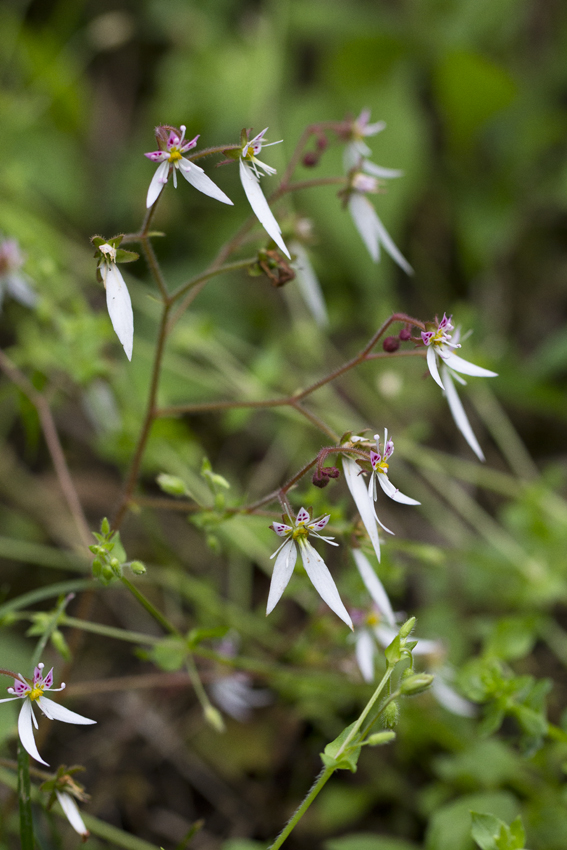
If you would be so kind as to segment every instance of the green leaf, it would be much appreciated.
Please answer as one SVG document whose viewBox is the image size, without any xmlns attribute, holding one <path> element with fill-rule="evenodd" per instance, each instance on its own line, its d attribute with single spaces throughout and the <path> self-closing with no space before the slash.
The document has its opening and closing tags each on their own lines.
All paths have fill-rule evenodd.
<svg viewBox="0 0 567 850">
<path fill-rule="evenodd" d="M 501 827 L 506 825 L 502 821 L 491 814 L 471 811 L 472 825 L 471 833 L 473 838 L 482 850 L 498 850 L 496 839 L 500 833 Z"/>
<path fill-rule="evenodd" d="M 173 637 L 167 637 L 154 646 L 150 652 L 150 656 L 154 663 L 162 669 L 169 672 L 175 671 L 181 669 L 187 656 L 187 644 L 181 639 Z"/>
<path fill-rule="evenodd" d="M 357 762 L 361 751 L 360 736 L 356 735 L 353 740 L 344 751 L 338 754 L 356 723 L 354 723 L 345 728 L 335 740 L 326 745 L 324 752 L 320 754 L 322 760 L 325 767 L 329 767 L 335 769 L 347 769 L 355 773 L 357 769 Z"/>
</svg>

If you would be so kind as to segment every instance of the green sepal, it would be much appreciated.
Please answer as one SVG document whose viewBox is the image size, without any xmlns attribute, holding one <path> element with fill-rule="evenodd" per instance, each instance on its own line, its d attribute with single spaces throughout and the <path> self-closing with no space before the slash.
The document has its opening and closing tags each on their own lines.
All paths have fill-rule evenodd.
<svg viewBox="0 0 567 850">
<path fill-rule="evenodd" d="M 357 769 L 357 764 L 361 749 L 360 735 L 356 735 L 353 740 L 346 749 L 337 756 L 347 738 L 354 727 L 355 722 L 344 729 L 335 740 L 326 745 L 324 752 L 320 754 L 321 760 L 326 768 L 339 769 L 347 769 L 354 773 Z"/>
<path fill-rule="evenodd" d="M 394 666 L 401 660 L 402 656 L 400 635 L 398 634 L 391 643 L 384 651 L 386 659 L 389 665 Z"/>
<path fill-rule="evenodd" d="M 116 263 L 128 263 L 133 262 L 139 259 L 139 254 L 133 251 L 122 249 L 118 249 L 116 253 Z"/>
</svg>

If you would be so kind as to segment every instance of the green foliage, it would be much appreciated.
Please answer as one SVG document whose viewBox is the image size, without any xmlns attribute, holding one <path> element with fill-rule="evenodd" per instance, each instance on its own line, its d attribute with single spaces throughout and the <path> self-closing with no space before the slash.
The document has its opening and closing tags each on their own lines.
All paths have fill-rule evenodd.
<svg viewBox="0 0 567 850">
<path fill-rule="evenodd" d="M 521 818 L 518 816 L 509 826 L 491 814 L 471 812 L 472 822 L 472 836 L 482 850 L 522 850 L 525 846 L 525 834 Z"/>
</svg>

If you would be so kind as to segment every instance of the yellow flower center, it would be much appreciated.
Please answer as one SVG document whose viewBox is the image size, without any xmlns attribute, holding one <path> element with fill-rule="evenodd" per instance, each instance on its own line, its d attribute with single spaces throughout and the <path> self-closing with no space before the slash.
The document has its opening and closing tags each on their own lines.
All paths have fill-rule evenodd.
<svg viewBox="0 0 567 850">
<path fill-rule="evenodd" d="M 41 687 L 35 687 L 29 692 L 28 697 L 32 700 L 36 700 L 43 695 L 43 690 L 45 690 Z"/>
<path fill-rule="evenodd" d="M 376 465 L 375 470 L 375 471 L 380 473 L 387 474 L 387 472 L 389 467 L 388 463 L 384 460 L 382 460 Z"/>
<path fill-rule="evenodd" d="M 375 626 L 379 624 L 380 620 L 379 616 L 374 612 L 373 612 L 369 614 L 368 615 L 366 619 L 367 625 L 371 626 Z"/>
<path fill-rule="evenodd" d="M 444 341 L 444 330 L 440 328 L 439 328 L 434 335 L 432 339 L 432 343 L 435 345 L 439 345 L 443 343 Z"/>
<path fill-rule="evenodd" d="M 171 149 L 169 157 L 169 162 L 174 163 L 182 159 L 182 155 L 178 148 L 173 148 Z"/>
<path fill-rule="evenodd" d="M 300 525 L 294 529 L 292 533 L 292 539 L 296 540 L 299 538 L 306 537 L 309 535 L 309 531 L 304 525 Z"/>
</svg>

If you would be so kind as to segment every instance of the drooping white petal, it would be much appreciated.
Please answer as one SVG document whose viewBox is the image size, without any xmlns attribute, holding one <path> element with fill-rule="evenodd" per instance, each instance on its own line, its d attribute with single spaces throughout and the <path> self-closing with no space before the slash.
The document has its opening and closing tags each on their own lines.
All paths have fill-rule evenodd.
<svg viewBox="0 0 567 850">
<path fill-rule="evenodd" d="M 65 792 L 56 791 L 56 795 L 60 805 L 70 824 L 77 833 L 85 837 L 89 835 L 89 832 L 86 827 L 73 797 L 69 794 Z"/>
<path fill-rule="evenodd" d="M 444 386 L 441 379 L 437 363 L 437 359 L 435 349 L 433 344 L 430 344 L 427 350 L 427 364 L 431 375 L 438 385 L 444 390 Z"/>
<path fill-rule="evenodd" d="M 436 700 L 445 708 L 453 714 L 465 717 L 474 717 L 477 713 L 477 709 L 475 705 L 461 696 L 454 690 L 452 686 L 443 681 L 440 675 L 435 675 L 431 689 Z"/>
<path fill-rule="evenodd" d="M 205 173 L 203 169 L 183 158 L 179 162 L 179 169 L 186 180 L 196 189 L 206 195 L 228 205 L 233 205 L 233 203 L 228 197 Z"/>
<path fill-rule="evenodd" d="M 266 615 L 269 615 L 281 597 L 291 577 L 297 558 L 297 548 L 294 541 L 290 537 L 281 547 L 274 565 L 267 604 Z"/>
<path fill-rule="evenodd" d="M 300 541 L 301 554 L 303 565 L 310 579 L 320 596 L 326 603 L 349 627 L 353 629 L 352 621 L 341 599 L 335 583 L 323 559 L 308 541 Z"/>
<path fill-rule="evenodd" d="M 169 170 L 169 161 L 165 161 L 160 163 L 152 179 L 148 190 L 146 202 L 147 209 L 154 204 L 161 192 L 167 182 Z"/>
<path fill-rule="evenodd" d="M 442 358 L 446 365 L 458 372 L 464 374 L 471 376 L 486 377 L 496 377 L 498 373 L 492 371 L 478 366 L 463 359 L 449 350 L 444 350 L 442 354 Z"/>
<path fill-rule="evenodd" d="M 377 165 L 368 159 L 364 159 L 362 166 L 363 171 L 379 178 L 392 179 L 403 176 L 404 172 L 398 169 L 387 168 Z"/>
<path fill-rule="evenodd" d="M 33 731 L 32 718 L 34 719 L 31 701 L 25 697 L 21 708 L 18 720 L 18 733 L 22 744 L 27 753 L 36 760 L 45 765 L 49 766 L 47 762 L 42 759 L 38 752 L 34 737 Z"/>
<path fill-rule="evenodd" d="M 38 298 L 37 294 L 22 275 L 14 273 L 6 277 L 6 284 L 7 292 L 17 301 L 27 307 L 32 308 L 36 305 Z"/>
<path fill-rule="evenodd" d="M 368 493 L 364 479 L 359 473 L 361 472 L 360 468 L 355 461 L 343 455 L 343 469 L 346 482 L 367 532 L 374 548 L 378 561 L 380 561 L 380 543 L 374 513 L 373 503 L 371 498 Z"/>
<path fill-rule="evenodd" d="M 281 236 L 281 230 L 264 196 L 258 179 L 247 165 L 240 159 L 239 164 L 240 176 L 241 182 L 251 207 L 260 222 L 268 234 L 284 254 L 291 259 L 290 254 Z"/>
<path fill-rule="evenodd" d="M 373 261 L 378 262 L 380 258 L 380 250 L 378 236 L 375 221 L 377 217 L 376 213 L 372 205 L 364 195 L 355 192 L 350 197 L 348 203 L 348 208 L 354 223 Z"/>
<path fill-rule="evenodd" d="M 96 721 L 85 717 L 75 712 L 71 711 L 63 706 L 41 695 L 37 701 L 41 710 L 46 717 L 67 723 L 81 725 L 88 725 L 95 724 Z"/>
<path fill-rule="evenodd" d="M 120 341 L 129 360 L 132 358 L 133 340 L 133 314 L 130 296 L 122 275 L 115 263 L 103 263 L 101 270 L 106 289 L 106 296 L 108 312 L 114 329 Z"/>
<path fill-rule="evenodd" d="M 485 457 L 471 426 L 456 389 L 449 369 L 443 364 L 442 369 L 443 379 L 447 401 L 452 415 L 456 425 L 473 451 L 481 461 L 485 461 Z"/>
<path fill-rule="evenodd" d="M 388 596 L 380 580 L 376 574 L 369 561 L 360 549 L 353 549 L 352 552 L 357 568 L 367 590 L 382 616 L 391 627 L 395 628 L 396 622 L 394 613 Z"/>
<path fill-rule="evenodd" d="M 413 269 L 398 249 L 383 225 L 379 217 L 376 214 L 375 221 L 375 226 L 377 234 L 377 237 L 386 251 L 399 266 L 409 275 L 413 275 L 414 273 Z"/>
<path fill-rule="evenodd" d="M 321 327 L 328 327 L 329 321 L 326 307 L 320 284 L 311 264 L 307 252 L 299 242 L 295 241 L 290 244 L 290 248 L 295 257 L 291 265 L 296 273 L 296 278 L 299 290 L 316 323 Z"/>
<path fill-rule="evenodd" d="M 420 502 L 405 495 L 395 488 L 389 479 L 388 476 L 382 473 L 377 474 L 378 481 L 382 489 L 390 499 L 402 504 L 411 505 L 420 505 Z"/>
<path fill-rule="evenodd" d="M 365 629 L 360 629 L 356 634 L 355 653 L 358 666 L 363 677 L 366 682 L 372 682 L 374 679 L 374 662 L 375 646 L 374 641 L 369 631 Z"/>
</svg>

